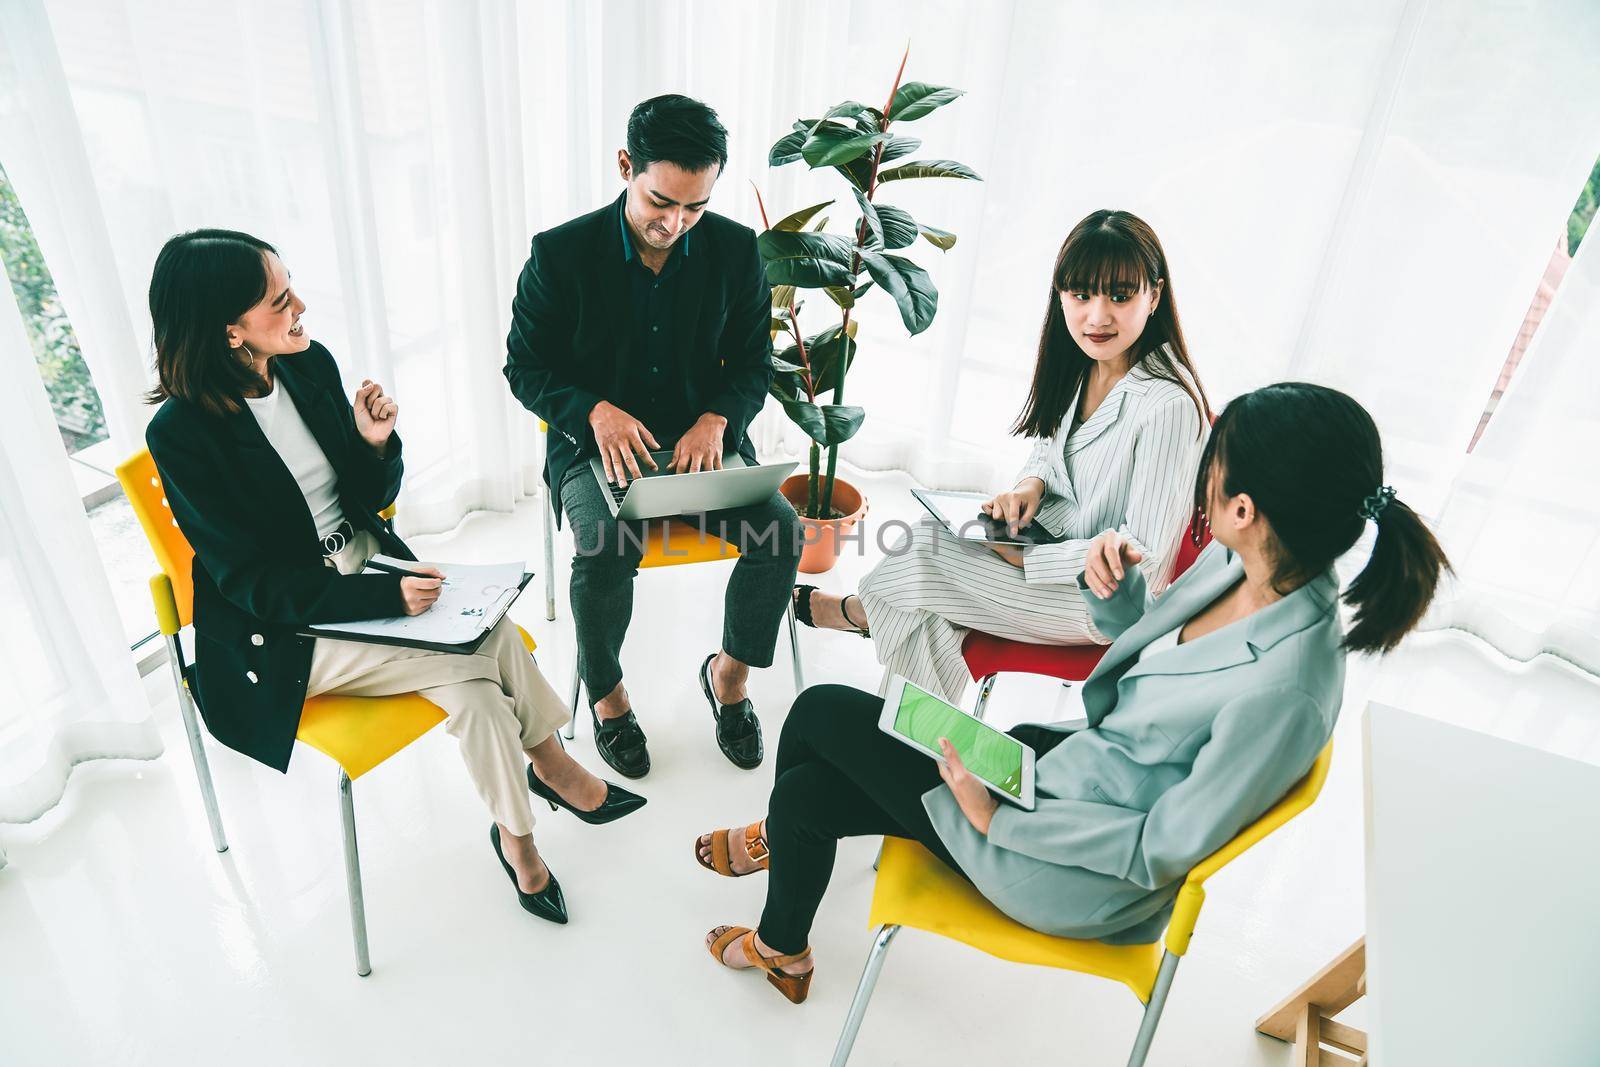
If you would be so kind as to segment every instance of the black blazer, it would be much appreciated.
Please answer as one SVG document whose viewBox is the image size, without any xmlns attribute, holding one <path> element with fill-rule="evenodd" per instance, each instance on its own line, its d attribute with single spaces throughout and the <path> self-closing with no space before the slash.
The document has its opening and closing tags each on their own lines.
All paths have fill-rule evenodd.
<svg viewBox="0 0 1600 1067">
<path fill-rule="evenodd" d="M 248 410 L 220 418 L 181 398 L 168 398 L 146 429 L 146 439 L 176 521 L 194 550 L 195 697 L 210 733 L 220 742 L 281 771 L 287 770 L 304 701 L 315 639 L 295 634 L 305 625 L 397 616 L 404 612 L 399 575 L 342 575 L 324 564 L 320 539 L 300 488 Z M 336 472 L 341 509 L 354 528 L 374 533 L 384 553 L 407 559 L 417 558 L 376 513 L 395 501 L 402 476 L 401 443 L 392 435 L 382 460 L 360 437 L 333 358 L 324 347 L 314 341 L 306 352 L 273 360 L 275 387 L 284 388 Z"/>
<path fill-rule="evenodd" d="M 632 321 L 621 233 L 621 198 L 609 205 L 535 236 L 514 297 L 504 373 L 518 401 L 550 426 L 545 471 L 546 484 L 557 490 L 570 466 L 598 454 L 587 416 L 599 401 L 620 402 Z M 681 304 L 674 311 L 673 340 L 681 366 L 691 368 L 683 384 L 689 411 L 718 413 L 728 420 L 723 443 L 753 464 L 756 456 L 745 431 L 764 405 L 772 375 L 770 328 L 770 288 L 752 229 L 709 211 L 694 228 L 692 253 L 683 260 L 680 279 Z"/>
</svg>

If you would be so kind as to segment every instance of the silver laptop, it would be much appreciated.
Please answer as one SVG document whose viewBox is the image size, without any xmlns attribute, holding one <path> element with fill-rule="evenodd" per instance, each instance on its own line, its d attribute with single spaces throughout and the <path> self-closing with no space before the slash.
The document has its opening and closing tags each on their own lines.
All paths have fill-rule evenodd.
<svg viewBox="0 0 1600 1067">
<path fill-rule="evenodd" d="M 591 467 L 614 518 L 638 520 L 717 511 L 753 505 L 771 497 L 797 466 L 796 462 L 749 465 L 735 452 L 724 455 L 722 469 L 675 475 L 670 469 L 671 450 L 651 453 L 658 469 L 653 472 L 641 463 L 641 478 L 629 478 L 626 489 L 608 482 L 600 457 L 591 458 Z"/>
</svg>

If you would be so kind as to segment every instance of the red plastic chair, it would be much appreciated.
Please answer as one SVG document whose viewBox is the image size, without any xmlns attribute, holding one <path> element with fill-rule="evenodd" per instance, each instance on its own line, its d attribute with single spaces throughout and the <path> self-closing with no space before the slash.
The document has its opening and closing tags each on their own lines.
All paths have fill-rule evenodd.
<svg viewBox="0 0 1600 1067">
<path fill-rule="evenodd" d="M 1110 646 L 1076 645 L 1054 646 L 1013 641 L 979 631 L 970 631 L 963 643 L 963 657 L 974 680 L 981 684 L 973 715 L 982 719 L 998 673 L 1027 673 L 1052 677 L 1068 682 L 1081 682 L 1087 679 Z M 1197 512 L 1181 542 L 1173 567 L 1172 580 L 1176 581 L 1194 562 L 1211 539 L 1210 529 Z"/>
</svg>

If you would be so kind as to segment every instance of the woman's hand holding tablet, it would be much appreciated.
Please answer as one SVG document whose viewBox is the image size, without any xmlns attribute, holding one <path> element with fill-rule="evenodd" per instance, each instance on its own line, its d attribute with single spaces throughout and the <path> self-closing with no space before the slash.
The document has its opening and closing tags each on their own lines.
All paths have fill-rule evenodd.
<svg viewBox="0 0 1600 1067">
<path fill-rule="evenodd" d="M 978 832 L 987 835 L 991 820 L 1000 803 L 982 782 L 968 772 L 957 751 L 948 738 L 940 737 L 939 743 L 944 759 L 938 763 L 940 775 L 952 792 L 962 812 Z"/>
<path fill-rule="evenodd" d="M 974 826 L 985 830 L 994 808 L 971 800 L 983 801 L 973 790 L 981 790 L 1030 811 L 1034 808 L 1034 752 L 1027 745 L 936 697 L 899 676 L 890 683 L 879 721 L 879 729 L 940 762 L 941 773 Z M 943 746 L 948 745 L 956 757 L 952 763 Z"/>
</svg>

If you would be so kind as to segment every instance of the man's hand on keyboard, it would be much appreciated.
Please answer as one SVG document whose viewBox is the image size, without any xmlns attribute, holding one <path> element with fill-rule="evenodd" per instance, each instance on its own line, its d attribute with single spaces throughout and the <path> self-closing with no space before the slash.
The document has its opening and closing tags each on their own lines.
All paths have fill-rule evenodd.
<svg viewBox="0 0 1600 1067">
<path fill-rule="evenodd" d="M 682 436 L 675 446 L 669 466 L 674 473 L 695 473 L 705 470 L 722 469 L 723 437 L 727 421 L 725 417 L 708 411 Z"/>
<path fill-rule="evenodd" d="M 642 477 L 638 459 L 642 459 L 652 471 L 658 466 L 650 455 L 650 449 L 660 449 L 659 444 L 643 423 L 609 402 L 601 401 L 591 410 L 588 421 L 593 431 L 608 481 L 625 488 L 630 476 L 635 479 Z"/>
</svg>

